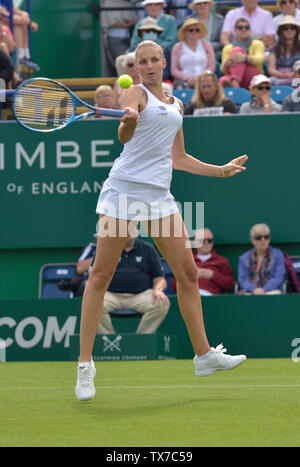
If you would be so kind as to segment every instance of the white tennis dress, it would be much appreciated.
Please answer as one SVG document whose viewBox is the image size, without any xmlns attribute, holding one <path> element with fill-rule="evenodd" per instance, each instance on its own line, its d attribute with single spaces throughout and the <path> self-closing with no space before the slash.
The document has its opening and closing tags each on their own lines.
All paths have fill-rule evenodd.
<svg viewBox="0 0 300 467">
<path fill-rule="evenodd" d="M 170 191 L 172 176 L 172 162 L 171 151 L 175 137 L 181 126 L 183 120 L 178 102 L 175 98 L 173 104 L 166 104 L 155 97 L 142 83 L 138 85 L 147 93 L 147 103 L 145 107 L 140 113 L 140 117 L 134 135 L 130 141 L 124 145 L 122 153 L 115 161 L 107 179 L 103 185 L 97 204 L 96 212 L 102 214 L 121 219 L 136 220 L 151 220 L 169 216 L 179 211 L 178 207 Z"/>
</svg>

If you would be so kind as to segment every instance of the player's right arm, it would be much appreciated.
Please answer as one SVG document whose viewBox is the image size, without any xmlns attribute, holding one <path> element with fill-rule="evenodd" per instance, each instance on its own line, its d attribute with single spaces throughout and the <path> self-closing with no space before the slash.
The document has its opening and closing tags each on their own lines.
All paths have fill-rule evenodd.
<svg viewBox="0 0 300 467">
<path fill-rule="evenodd" d="M 145 107 L 146 103 L 146 93 L 138 86 L 132 86 L 125 91 L 122 97 L 121 102 L 121 109 L 125 110 L 125 115 L 120 119 L 120 123 L 118 131 L 118 136 L 121 143 L 124 144 L 131 140 L 134 134 L 139 118 L 139 112 Z"/>
</svg>

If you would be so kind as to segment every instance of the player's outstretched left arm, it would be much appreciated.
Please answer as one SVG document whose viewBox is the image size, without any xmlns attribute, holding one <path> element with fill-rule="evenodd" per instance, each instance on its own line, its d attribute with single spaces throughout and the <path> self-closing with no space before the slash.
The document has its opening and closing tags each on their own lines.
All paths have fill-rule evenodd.
<svg viewBox="0 0 300 467">
<path fill-rule="evenodd" d="M 234 159 L 228 163 L 221 166 L 209 164 L 203 162 L 187 154 L 185 150 L 184 139 L 182 128 L 181 128 L 176 135 L 173 146 L 172 151 L 173 169 L 180 170 L 199 175 L 224 178 L 231 177 L 246 170 L 244 166 L 248 159 L 247 154 Z"/>
</svg>

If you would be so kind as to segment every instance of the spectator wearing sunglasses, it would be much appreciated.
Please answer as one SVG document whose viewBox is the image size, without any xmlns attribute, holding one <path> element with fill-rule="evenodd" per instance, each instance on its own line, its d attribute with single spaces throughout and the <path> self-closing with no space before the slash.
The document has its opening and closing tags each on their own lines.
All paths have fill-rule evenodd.
<svg viewBox="0 0 300 467">
<path fill-rule="evenodd" d="M 240 289 L 239 294 L 268 295 L 281 294 L 283 289 L 286 273 L 283 253 L 277 248 L 270 246 L 270 231 L 269 226 L 263 223 L 254 225 L 250 231 L 250 239 L 253 247 L 239 257 L 238 274 L 238 282 Z"/>
<path fill-rule="evenodd" d="M 214 4 L 214 0 L 194 0 L 188 7 L 195 12 L 191 16 L 205 23 L 208 31 L 205 40 L 208 40 L 212 45 L 214 49 L 215 55 L 217 61 L 221 61 L 221 57 L 222 51 L 223 46 L 220 40 L 224 19 L 221 15 L 211 11 Z"/>
<path fill-rule="evenodd" d="M 246 102 L 241 105 L 239 114 L 252 114 L 265 113 L 267 114 L 272 113 L 281 112 L 282 106 L 271 99 L 270 95 L 271 93 L 271 86 L 270 79 L 263 75 L 256 75 L 252 80 L 249 88 L 252 98 L 250 102 Z"/>
<path fill-rule="evenodd" d="M 241 0 L 243 6 L 238 8 L 234 8 L 227 13 L 225 17 L 221 37 L 221 41 L 224 46 L 230 43 L 232 36 L 234 33 L 234 27 L 236 20 L 242 17 L 248 20 L 250 24 L 253 37 L 260 39 L 264 42 L 265 48 L 271 47 L 275 41 L 276 28 L 274 24 L 272 14 L 264 9 L 260 8 L 258 5 L 258 0 Z"/>
<path fill-rule="evenodd" d="M 211 43 L 203 39 L 207 34 L 207 29 L 205 23 L 193 18 L 188 18 L 178 31 L 178 37 L 180 41 L 173 47 L 171 55 L 171 74 L 174 80 L 174 87 L 178 89 L 187 88 L 194 88 L 200 75 L 207 70 L 214 72 L 216 67 L 214 50 Z"/>
<path fill-rule="evenodd" d="M 268 59 L 268 72 L 272 85 L 290 85 L 293 79 L 294 72 L 293 71 L 293 64 L 300 59 L 300 38 L 299 40 L 300 27 L 297 23 L 295 17 L 287 15 L 288 16 L 284 16 L 278 27 L 277 31 L 278 39 L 273 50 L 270 53 Z"/>
<path fill-rule="evenodd" d="M 292 93 L 285 97 L 282 104 L 282 111 L 285 112 L 300 112 L 300 60 L 299 60 L 295 62 L 293 66 L 294 78 L 292 82 L 292 85 L 295 89 Z"/>
<path fill-rule="evenodd" d="M 220 84 L 223 86 L 248 88 L 253 77 L 263 73 L 264 49 L 264 45 L 262 41 L 257 39 L 252 39 L 250 24 L 248 20 L 244 18 L 239 18 L 234 25 L 234 34 L 231 43 L 226 45 L 223 49 L 222 56 L 221 71 L 225 74 L 220 79 Z"/>
<path fill-rule="evenodd" d="M 207 228 L 204 228 L 197 230 L 194 242 L 195 251 L 193 253 L 195 262 L 198 268 L 198 279 L 199 291 L 201 295 L 206 296 L 218 295 L 225 291 L 228 292 L 232 291 L 234 287 L 234 277 L 232 269 L 229 262 L 225 257 L 218 255 L 214 248 L 214 240 L 212 231 Z M 176 280 L 174 277 L 171 282 L 171 286 L 174 291 L 176 291 Z"/>
<path fill-rule="evenodd" d="M 294 17 L 298 25 L 299 24 L 300 26 L 300 9 L 298 8 L 298 4 L 299 4 L 298 0 L 278 0 L 277 3 L 278 8 L 280 9 L 281 13 L 274 17 L 273 20 L 277 30 L 278 27 L 282 20 L 284 16 L 289 15 Z"/>
</svg>

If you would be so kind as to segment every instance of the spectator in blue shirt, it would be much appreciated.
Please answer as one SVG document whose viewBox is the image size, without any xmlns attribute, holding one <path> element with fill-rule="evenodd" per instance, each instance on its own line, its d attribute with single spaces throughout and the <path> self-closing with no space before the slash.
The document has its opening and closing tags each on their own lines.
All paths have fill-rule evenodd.
<svg viewBox="0 0 300 467">
<path fill-rule="evenodd" d="M 115 334 L 109 312 L 118 309 L 132 309 L 141 313 L 142 317 L 137 328 L 136 333 L 155 333 L 157 329 L 165 317 L 169 309 L 170 303 L 168 298 L 164 292 L 167 285 L 159 257 L 154 247 L 149 243 L 136 238 L 137 234 L 137 229 L 133 234 L 129 236 L 121 255 L 117 268 L 106 293 L 105 294 L 102 314 L 98 329 L 99 334 Z"/>
<path fill-rule="evenodd" d="M 250 237 L 253 247 L 245 253 L 239 258 L 238 275 L 238 282 L 240 289 L 239 294 L 268 295 L 281 294 L 283 289 L 286 273 L 283 254 L 279 249 L 270 246 L 270 231 L 269 226 L 263 223 L 254 225 L 250 231 Z"/>
</svg>

